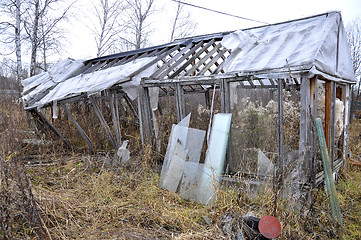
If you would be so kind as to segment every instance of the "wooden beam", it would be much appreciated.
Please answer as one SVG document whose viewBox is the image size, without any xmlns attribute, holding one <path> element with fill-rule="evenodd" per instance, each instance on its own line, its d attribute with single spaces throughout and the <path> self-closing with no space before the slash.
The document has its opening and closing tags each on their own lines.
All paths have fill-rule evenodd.
<svg viewBox="0 0 361 240">
<path fill-rule="evenodd" d="M 177 112 L 177 119 L 179 123 L 186 115 L 185 106 L 185 104 L 183 90 L 182 86 L 178 83 L 175 83 L 175 93 L 174 98 L 175 96 L 175 101 Z"/>
<path fill-rule="evenodd" d="M 222 47 L 221 43 L 219 43 L 219 44 L 206 54 L 206 56 L 205 56 L 198 61 L 198 62 L 193 65 L 193 67 L 188 70 L 185 75 L 187 75 L 188 76 L 193 74 L 196 69 L 197 69 L 211 57 L 212 57 L 212 56 L 218 49 Z M 206 51 L 208 51 L 207 48 Z"/>
<path fill-rule="evenodd" d="M 117 150 L 120 146 L 121 140 L 121 135 L 119 118 L 118 99 L 118 97 L 116 91 L 111 91 L 110 105 L 112 117 L 113 127 L 114 125 L 114 130 L 116 138 L 116 148 Z"/>
<path fill-rule="evenodd" d="M 112 135 L 109 127 L 100 111 L 100 110 L 97 105 L 95 101 L 92 96 L 89 96 L 89 99 L 92 104 L 96 114 L 99 120 L 107 135 L 110 141 L 114 148 L 115 149 L 117 149 L 117 144 Z"/>
<path fill-rule="evenodd" d="M 330 133 L 331 131 L 330 151 L 331 168 L 333 168 L 334 167 L 335 153 L 334 154 L 335 148 L 335 119 L 336 95 L 336 83 L 334 82 L 332 82 L 331 88 L 332 86 L 331 109 L 331 122 L 330 126 L 331 128 Z"/>
<path fill-rule="evenodd" d="M 312 147 L 311 158 L 310 173 L 310 177 L 311 185 L 314 189 L 316 186 L 317 164 L 317 133 L 314 124 L 312 124 Z M 311 99 L 310 107 L 311 105 L 311 112 L 312 122 L 315 123 L 317 117 L 318 97 L 317 78 L 316 76 L 311 79 L 310 85 Z"/>
<path fill-rule="evenodd" d="M 135 118 L 139 118 L 139 115 L 136 110 L 136 106 L 134 105 L 132 101 L 127 94 L 124 94 L 122 95 L 126 102 L 133 114 Z"/>
<path fill-rule="evenodd" d="M 347 147 L 348 133 L 348 129 L 350 117 L 350 101 L 351 103 L 350 94 L 350 88 L 351 88 L 350 84 L 347 84 L 345 87 L 345 105 L 344 124 L 344 134 L 342 150 L 343 155 L 343 159 L 344 161 L 346 160 L 347 152 Z"/>
<path fill-rule="evenodd" d="M 180 58 L 171 66 L 163 71 L 159 76 L 158 74 L 158 79 L 161 79 L 165 77 L 169 73 L 174 70 L 182 63 L 191 55 L 200 47 L 202 46 L 204 42 L 202 41 L 201 41 L 194 46 L 193 46 L 193 44 L 194 43 L 190 43 L 191 47 L 192 45 L 193 47 Z"/>
<path fill-rule="evenodd" d="M 278 79 L 278 85 L 277 83 L 278 89 L 278 93 L 277 97 L 278 101 L 278 162 L 276 170 L 275 182 L 276 190 L 276 194 L 280 190 L 282 182 L 283 182 L 284 168 L 284 146 L 283 148 L 284 142 L 284 138 L 283 117 L 283 110 L 284 106 L 283 97 L 283 79 Z"/>
<path fill-rule="evenodd" d="M 137 75 L 144 70 L 148 68 L 158 62 L 158 61 L 166 56 L 172 52 L 176 50 L 181 46 L 177 45 L 171 48 L 170 49 L 166 48 L 153 60 L 141 67 L 129 76 L 131 78 Z"/>
<path fill-rule="evenodd" d="M 168 69 L 172 69 L 171 64 L 174 62 L 193 46 L 193 45 L 194 44 L 190 43 L 181 50 L 176 54 L 168 61 L 166 61 L 162 67 L 161 67 L 149 77 L 150 79 L 155 78 L 157 78 L 159 74 L 161 74 L 164 70 Z"/>
<path fill-rule="evenodd" d="M 38 115 L 38 116 L 45 125 L 54 133 L 61 139 L 63 140 L 63 141 L 70 150 L 72 147 L 70 141 L 68 141 L 60 131 L 48 120 L 44 114 L 39 111 L 31 111 L 31 112 L 34 117 L 34 114 Z"/>
<path fill-rule="evenodd" d="M 170 78 L 174 78 L 175 77 L 179 74 L 186 69 L 187 65 L 188 66 L 199 56 L 214 43 L 214 39 L 204 45 L 201 49 L 196 51 L 197 52 L 192 53 L 193 56 L 186 62 L 173 73 L 170 77 Z"/>
<path fill-rule="evenodd" d="M 305 195 L 307 189 L 303 188 L 308 184 L 310 174 L 311 152 L 311 142 L 312 144 L 311 138 L 312 134 L 311 133 L 311 125 L 310 102 L 310 80 L 305 76 L 301 76 L 300 102 L 301 100 L 300 119 L 299 149 L 298 166 L 298 178 L 301 196 L 301 203 L 306 199 L 310 200 L 310 198 Z"/>
<path fill-rule="evenodd" d="M 207 89 L 204 93 L 205 97 L 206 107 L 208 109 L 210 109 L 210 100 L 209 89 Z"/>
<path fill-rule="evenodd" d="M 94 148 L 92 143 L 90 139 L 81 127 L 74 118 L 71 113 L 68 109 L 65 104 L 61 103 L 60 104 L 68 116 L 69 118 L 76 128 L 78 132 L 84 140 L 88 146 L 91 152 L 94 153 L 95 153 L 95 148 Z"/>
<path fill-rule="evenodd" d="M 221 86 L 220 90 L 221 96 L 221 112 L 225 113 L 229 113 L 230 111 L 230 95 L 229 82 L 226 80 L 228 79 L 222 79 L 221 82 Z"/>
<path fill-rule="evenodd" d="M 331 81 L 326 81 L 325 86 L 325 135 L 326 143 L 328 150 L 330 150 L 330 146 L 331 130 L 330 122 L 331 120 L 331 111 L 332 93 L 332 85 Z M 330 152 L 329 153 L 330 155 Z"/>
<path fill-rule="evenodd" d="M 149 93 L 148 88 L 140 86 L 139 85 L 138 92 L 138 106 L 139 120 L 141 136 L 142 144 L 144 146 L 148 144 L 152 144 L 153 134 L 152 135 L 153 130 L 153 126 L 151 109 L 149 97 Z"/>
</svg>

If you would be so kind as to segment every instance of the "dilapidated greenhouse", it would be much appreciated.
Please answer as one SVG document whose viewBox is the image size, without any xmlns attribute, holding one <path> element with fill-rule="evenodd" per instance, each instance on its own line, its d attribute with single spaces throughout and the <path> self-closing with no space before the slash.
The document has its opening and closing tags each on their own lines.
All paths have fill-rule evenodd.
<svg viewBox="0 0 361 240">
<path fill-rule="evenodd" d="M 155 150 L 164 154 L 171 127 L 192 112 L 190 126 L 207 131 L 212 113 L 233 113 L 224 173 L 266 180 L 276 176 L 278 182 L 288 183 L 297 182 L 304 190 L 310 190 L 323 181 L 322 167 L 315 128 L 315 119 L 319 116 L 324 124 L 324 130 L 332 167 L 336 173 L 346 158 L 349 117 L 350 87 L 355 81 L 349 49 L 340 12 L 330 12 L 296 20 L 235 31 L 185 38 L 163 45 L 125 52 L 83 61 L 68 59 L 60 62 L 48 71 L 22 81 L 24 87 L 22 95 L 25 109 L 36 123 L 38 130 L 49 130 L 63 141 L 65 146 L 72 148 L 82 145 L 64 130 L 66 124 L 71 123 L 90 151 L 119 149 L 124 140 L 132 140 L 132 135 L 121 125 L 130 124 L 140 131 L 142 145 L 151 144 Z M 98 119 L 99 128 L 91 128 L 84 118 Z M 196 161 L 202 162 L 203 152 Z M 95 143 L 101 138 L 100 145 Z"/>
</svg>

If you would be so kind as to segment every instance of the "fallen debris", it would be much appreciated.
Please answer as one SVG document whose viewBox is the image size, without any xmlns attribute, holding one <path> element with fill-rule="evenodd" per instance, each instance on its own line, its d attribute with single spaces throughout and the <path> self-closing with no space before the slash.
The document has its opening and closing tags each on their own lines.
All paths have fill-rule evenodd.
<svg viewBox="0 0 361 240">
<path fill-rule="evenodd" d="M 246 240 L 263 240 L 274 239 L 278 237 L 281 233 L 281 225 L 277 218 L 273 216 L 267 215 L 260 218 L 255 217 L 253 212 L 249 212 L 244 216 L 234 212 L 229 212 L 221 216 L 220 228 L 227 239 Z"/>
<path fill-rule="evenodd" d="M 119 148 L 117 152 L 117 155 L 120 159 L 122 164 L 123 163 L 124 163 L 128 161 L 130 157 L 130 153 L 128 149 L 127 150 L 127 146 L 129 142 L 129 140 L 124 140 L 122 144 Z"/>
<path fill-rule="evenodd" d="M 174 192 L 179 193 L 181 197 L 187 200 L 195 200 L 201 203 L 208 205 L 215 201 L 217 189 L 224 169 L 224 164 L 228 142 L 228 138 L 231 121 L 231 114 L 220 113 L 215 115 L 212 127 L 209 146 L 204 164 L 199 162 L 200 157 L 205 135 L 205 131 L 196 129 L 188 128 L 189 124 L 190 114 L 177 125 L 173 125 L 162 169 L 160 180 L 160 186 L 165 189 Z"/>
</svg>

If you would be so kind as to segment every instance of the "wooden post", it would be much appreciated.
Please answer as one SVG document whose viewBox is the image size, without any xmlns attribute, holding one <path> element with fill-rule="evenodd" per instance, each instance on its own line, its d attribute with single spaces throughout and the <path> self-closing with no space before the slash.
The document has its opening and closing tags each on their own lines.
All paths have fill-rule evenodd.
<svg viewBox="0 0 361 240">
<path fill-rule="evenodd" d="M 71 149 L 71 145 L 70 143 L 58 129 L 46 118 L 46 116 L 39 111 L 31 111 L 34 117 L 34 114 L 38 115 L 43 123 L 54 133 L 61 139 L 62 139 L 65 144 L 66 144 L 69 149 Z"/>
<path fill-rule="evenodd" d="M 182 86 L 178 83 L 175 83 L 175 94 L 174 94 L 176 106 L 177 112 L 177 119 L 179 123 L 186 115 L 185 106 L 183 91 L 183 90 Z"/>
<path fill-rule="evenodd" d="M 116 91 L 111 91 L 110 104 L 111 112 L 112 116 L 112 120 L 114 128 L 114 130 L 116 138 L 116 142 L 117 146 L 116 145 L 117 150 L 120 146 L 121 140 L 121 135 L 119 119 L 118 99 L 118 97 Z"/>
<path fill-rule="evenodd" d="M 205 96 L 206 108 L 209 109 L 210 109 L 211 105 L 210 104 L 210 99 L 209 90 L 208 88 L 206 92 L 205 90 L 205 94 L 204 92 Z"/>
<path fill-rule="evenodd" d="M 280 186 L 283 180 L 284 164 L 284 153 L 283 144 L 284 140 L 283 121 L 283 79 L 278 79 L 278 164 L 276 170 L 276 175 L 274 183 L 276 187 L 277 193 L 279 189 L 280 191 Z"/>
<path fill-rule="evenodd" d="M 89 96 L 89 99 L 93 106 L 96 114 L 99 120 L 107 135 L 110 141 L 114 148 L 115 149 L 117 149 L 117 145 L 110 131 L 110 129 L 104 118 L 99 109 L 95 101 L 92 96 Z"/>
<path fill-rule="evenodd" d="M 326 81 L 325 86 L 325 137 L 328 150 L 330 149 L 330 140 L 331 134 L 330 127 L 331 111 L 331 106 L 332 90 L 331 81 Z M 329 153 L 330 155 L 330 152 Z"/>
<path fill-rule="evenodd" d="M 230 99 L 229 82 L 228 83 L 227 79 L 221 79 L 221 89 L 220 87 L 221 95 L 221 112 L 225 113 L 229 113 L 230 111 Z"/>
<path fill-rule="evenodd" d="M 310 180 L 312 188 L 316 187 L 316 180 L 317 168 L 316 170 L 317 164 L 317 133 L 316 131 L 315 126 L 316 125 L 312 124 L 312 147 L 311 155 L 310 176 Z M 317 117 L 317 106 L 318 98 L 317 77 L 313 77 L 311 80 L 310 90 L 311 92 L 311 101 L 310 106 L 311 104 L 311 109 L 312 123 L 314 123 Z"/>
<path fill-rule="evenodd" d="M 139 121 L 143 147 L 146 144 L 151 144 L 152 142 L 152 134 L 153 128 L 152 119 L 152 115 L 149 96 L 148 88 L 147 87 L 139 86 L 138 91 L 138 101 Z"/>
<path fill-rule="evenodd" d="M 330 130 L 331 136 L 329 149 L 330 155 L 331 167 L 333 170 L 334 165 L 334 161 L 335 159 L 334 155 L 335 147 L 335 117 L 336 93 L 336 86 L 335 82 L 332 82 L 331 88 L 332 87 L 331 106 L 331 119 Z"/>
<path fill-rule="evenodd" d="M 76 121 L 64 103 L 60 103 L 60 104 L 64 110 L 71 121 L 74 125 L 81 136 L 84 140 L 88 146 L 91 152 L 94 153 L 95 153 L 95 148 L 94 148 L 92 143 L 90 139 L 81 127 Z"/>
<path fill-rule="evenodd" d="M 344 124 L 344 134 L 342 150 L 343 156 L 343 160 L 346 161 L 347 147 L 348 129 L 350 117 L 350 84 L 347 84 L 345 87 L 345 105 Z"/>
<path fill-rule="evenodd" d="M 221 101 L 221 112 L 224 113 L 230 113 L 230 96 L 229 81 L 228 83 L 227 79 L 221 79 L 220 87 Z M 227 153 L 226 157 L 225 166 L 229 166 L 233 163 L 232 146 L 232 127 L 229 132 L 229 137 L 227 149 Z"/>
<path fill-rule="evenodd" d="M 311 159 L 310 161 L 311 153 L 311 125 L 310 102 L 310 80 L 305 76 L 301 76 L 301 87 L 300 94 L 301 99 L 300 120 L 300 134 L 298 166 L 298 177 L 301 196 L 306 197 L 305 193 L 306 193 L 304 188 L 308 182 L 310 174 L 310 165 Z M 300 199 L 301 201 L 307 199 Z"/>
<path fill-rule="evenodd" d="M 122 95 L 128 105 L 132 112 L 135 118 L 138 118 L 139 117 L 137 112 L 136 109 L 136 108 L 132 101 L 127 94 L 123 93 L 125 94 Z M 116 104 L 117 105 L 118 105 L 117 101 Z"/>
</svg>

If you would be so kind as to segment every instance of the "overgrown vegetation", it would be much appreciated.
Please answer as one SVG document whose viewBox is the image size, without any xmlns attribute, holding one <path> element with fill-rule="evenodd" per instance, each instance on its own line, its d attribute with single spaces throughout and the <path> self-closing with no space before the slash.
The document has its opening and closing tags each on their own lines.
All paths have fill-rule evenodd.
<svg viewBox="0 0 361 240">
<path fill-rule="evenodd" d="M 343 228 L 337 227 L 332 221 L 326 194 L 322 186 L 314 192 L 315 199 L 309 212 L 304 209 L 298 214 L 294 207 L 289 205 L 288 199 L 279 199 L 275 210 L 274 194 L 271 188 L 267 187 L 257 197 L 251 198 L 240 189 L 224 187 L 220 189 L 217 201 L 211 207 L 183 200 L 177 195 L 161 189 L 158 184 L 160 166 L 154 153 L 149 148 L 133 154 L 129 163 L 116 167 L 110 165 L 113 156 L 109 155 L 90 156 L 83 154 L 69 153 L 60 155 L 56 148 L 24 143 L 22 140 L 35 137 L 28 130 L 25 113 L 19 104 L 8 99 L 1 99 L 0 110 L 0 160 L 0 180 L 0 234 L 2 239 L 177 239 L 232 239 L 232 232 L 237 226 L 237 221 L 233 221 L 230 228 L 226 228 L 222 220 L 225 213 L 236 217 L 252 212 L 258 217 L 268 214 L 275 214 L 282 224 L 282 233 L 279 239 L 361 239 L 361 169 L 352 165 L 342 170 L 337 186 L 344 222 Z M 361 122 L 354 120 L 350 129 L 350 149 L 353 160 L 360 160 L 360 136 Z"/>
</svg>

